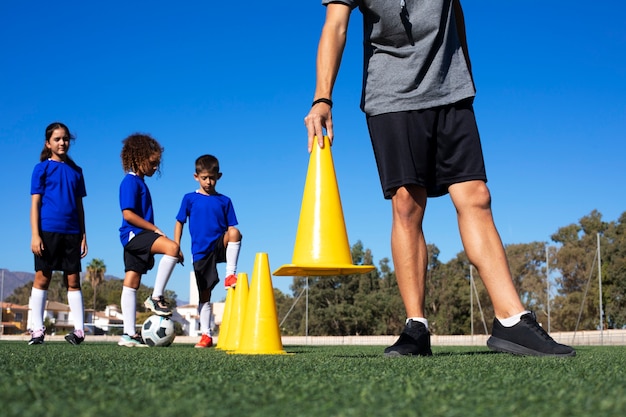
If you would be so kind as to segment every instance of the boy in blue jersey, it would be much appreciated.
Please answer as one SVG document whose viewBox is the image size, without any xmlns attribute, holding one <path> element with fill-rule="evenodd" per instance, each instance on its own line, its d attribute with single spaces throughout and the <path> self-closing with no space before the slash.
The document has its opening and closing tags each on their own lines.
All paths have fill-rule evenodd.
<svg viewBox="0 0 626 417">
<path fill-rule="evenodd" d="M 174 236 L 174 241 L 180 246 L 184 224 L 189 217 L 189 230 L 191 237 L 193 264 L 199 295 L 199 304 L 198 309 L 202 334 L 200 342 L 194 346 L 198 348 L 212 347 L 212 340 L 210 327 L 211 309 L 210 299 L 212 290 L 219 281 L 216 264 L 226 262 L 226 269 L 225 288 L 234 287 L 237 280 L 236 271 L 242 236 L 239 230 L 235 227 L 238 223 L 232 203 L 229 197 L 217 192 L 215 187 L 217 182 L 222 176 L 217 158 L 211 155 L 204 155 L 197 158 L 194 179 L 199 182 L 200 187 L 197 191 L 186 194 L 183 198 L 180 209 L 177 215 Z"/>
</svg>

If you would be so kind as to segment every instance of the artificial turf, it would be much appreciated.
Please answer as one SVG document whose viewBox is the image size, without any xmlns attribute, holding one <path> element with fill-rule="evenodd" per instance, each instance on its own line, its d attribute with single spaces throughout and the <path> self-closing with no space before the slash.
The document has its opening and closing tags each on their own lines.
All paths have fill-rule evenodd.
<svg viewBox="0 0 626 417">
<path fill-rule="evenodd" d="M 214 349 L 194 349 L 193 345 L 175 344 L 167 348 L 123 348 L 111 343 L 85 343 L 80 346 L 72 346 L 64 342 L 48 342 L 40 346 L 28 346 L 25 342 L 0 342 L 0 416 L 210 416 L 482 416 L 488 417 L 549 416 L 626 416 L 626 353 L 624 347 L 577 347 L 577 357 L 565 359 L 522 357 L 492 353 L 485 348 L 467 347 L 435 347 L 431 358 L 384 358 L 381 346 L 285 346 L 288 355 L 235 355 Z"/>
</svg>

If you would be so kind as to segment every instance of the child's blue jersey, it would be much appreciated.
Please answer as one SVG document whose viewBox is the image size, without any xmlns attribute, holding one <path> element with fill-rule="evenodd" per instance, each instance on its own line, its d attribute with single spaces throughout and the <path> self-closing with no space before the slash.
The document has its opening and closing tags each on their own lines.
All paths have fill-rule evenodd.
<svg viewBox="0 0 626 417">
<path fill-rule="evenodd" d="M 41 194 L 40 227 L 42 231 L 69 234 L 81 234 L 81 227 L 78 210 L 78 201 L 86 196 L 85 182 L 81 168 L 71 161 L 62 162 L 49 159 L 37 164 L 34 168 L 31 180 L 31 195 Z"/>
<path fill-rule="evenodd" d="M 133 173 L 128 173 L 123 179 L 120 185 L 119 194 L 120 208 L 122 211 L 127 209 L 131 210 L 136 214 L 154 225 L 154 217 L 151 196 L 148 188 L 143 178 Z M 145 229 L 134 226 L 129 223 L 123 218 L 120 230 L 120 239 L 123 246 L 127 244 L 130 239 Z"/>
<path fill-rule="evenodd" d="M 238 224 L 232 202 L 229 197 L 221 194 L 207 195 L 196 191 L 188 194 L 184 195 L 176 220 L 184 224 L 189 217 L 189 230 L 191 237 L 193 260 L 195 262 L 202 259 L 208 254 L 214 250 L 217 241 L 230 226 L 234 226 Z"/>
</svg>

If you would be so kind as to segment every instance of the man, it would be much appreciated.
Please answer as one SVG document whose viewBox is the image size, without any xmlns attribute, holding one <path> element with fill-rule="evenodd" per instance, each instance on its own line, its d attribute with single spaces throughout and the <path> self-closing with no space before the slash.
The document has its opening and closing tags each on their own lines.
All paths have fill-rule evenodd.
<svg viewBox="0 0 626 417">
<path fill-rule="evenodd" d="M 332 93 L 346 40 L 349 19 L 352 9 L 359 7 L 364 19 L 364 78 L 361 108 L 365 112 L 384 196 L 392 202 L 392 255 L 399 288 L 407 314 L 406 326 L 396 343 L 384 350 L 386 356 L 431 355 L 430 334 L 424 312 L 424 291 L 427 261 L 427 251 L 422 224 L 428 198 L 449 194 L 457 211 L 459 229 L 466 254 L 481 276 L 494 306 L 495 316 L 492 335 L 486 344 L 493 350 L 523 355 L 552 356 L 575 356 L 574 348 L 557 343 L 539 326 L 533 313 L 525 310 L 514 287 L 503 246 L 493 220 L 481 145 L 472 104 L 475 93 L 460 2 L 456 0 L 323 0 L 327 13 L 318 48 L 316 88 L 313 105 L 305 119 L 308 135 L 308 147 L 323 146 L 324 129 L 333 144 Z"/>
</svg>

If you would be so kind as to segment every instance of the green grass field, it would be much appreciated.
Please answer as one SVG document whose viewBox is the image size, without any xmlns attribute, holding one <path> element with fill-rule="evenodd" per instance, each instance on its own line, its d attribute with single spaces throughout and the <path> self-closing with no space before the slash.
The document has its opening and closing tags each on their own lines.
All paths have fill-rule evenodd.
<svg viewBox="0 0 626 417">
<path fill-rule="evenodd" d="M 626 353 L 624 347 L 578 347 L 578 357 L 570 359 L 526 358 L 488 352 L 487 348 L 451 347 L 435 347 L 432 358 L 384 358 L 381 346 L 285 346 L 288 355 L 231 355 L 215 349 L 194 349 L 192 345 L 176 344 L 168 348 L 132 349 L 119 347 L 112 343 L 86 343 L 77 347 L 61 342 L 48 342 L 41 346 L 29 346 L 23 342 L 0 341 L 0 416 L 175 416 L 433 416 L 533 416 L 626 416 Z"/>
</svg>

